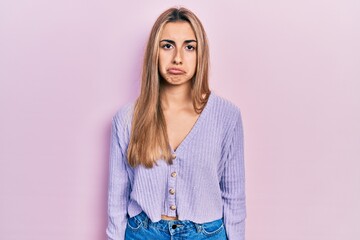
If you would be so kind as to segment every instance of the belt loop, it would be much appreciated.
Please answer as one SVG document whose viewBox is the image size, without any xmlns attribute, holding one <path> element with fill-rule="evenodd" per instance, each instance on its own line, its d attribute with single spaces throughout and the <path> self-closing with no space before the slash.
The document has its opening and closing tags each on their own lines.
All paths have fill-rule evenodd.
<svg viewBox="0 0 360 240">
<path fill-rule="evenodd" d="M 148 227 L 149 219 L 146 215 L 144 221 L 143 219 L 144 228 L 148 229 Z"/>
<path fill-rule="evenodd" d="M 197 232 L 201 232 L 202 230 L 202 225 L 200 224 L 195 223 L 195 224 L 197 231 Z"/>
</svg>

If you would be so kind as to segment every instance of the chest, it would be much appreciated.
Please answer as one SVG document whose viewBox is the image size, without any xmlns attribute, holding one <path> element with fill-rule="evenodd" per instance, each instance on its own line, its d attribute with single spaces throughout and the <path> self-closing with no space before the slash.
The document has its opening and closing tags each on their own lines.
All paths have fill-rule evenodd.
<svg viewBox="0 0 360 240">
<path fill-rule="evenodd" d="M 168 112 L 164 113 L 170 145 L 175 150 L 187 136 L 191 131 L 195 125 L 199 117 L 199 114 L 192 112 L 187 111 L 184 111 L 180 112 Z"/>
</svg>

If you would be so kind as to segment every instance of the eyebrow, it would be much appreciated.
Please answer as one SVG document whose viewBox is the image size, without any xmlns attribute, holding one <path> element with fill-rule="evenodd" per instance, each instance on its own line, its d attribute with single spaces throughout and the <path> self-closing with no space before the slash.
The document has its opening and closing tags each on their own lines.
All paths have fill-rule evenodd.
<svg viewBox="0 0 360 240">
<path fill-rule="evenodd" d="M 167 39 L 164 39 L 159 42 L 168 42 L 172 44 L 175 44 L 175 41 Z M 190 40 L 186 40 L 183 42 L 188 43 L 195 42 L 196 44 L 197 41 L 192 39 Z"/>
</svg>

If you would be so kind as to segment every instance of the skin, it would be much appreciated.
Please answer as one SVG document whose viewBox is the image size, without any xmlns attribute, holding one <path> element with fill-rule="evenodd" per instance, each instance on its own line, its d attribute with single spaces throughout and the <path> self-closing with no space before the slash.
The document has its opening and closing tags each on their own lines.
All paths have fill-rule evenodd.
<svg viewBox="0 0 360 240">
<path fill-rule="evenodd" d="M 187 89 L 190 87 L 190 80 L 194 75 L 196 70 L 197 56 L 196 46 L 197 46 L 195 35 L 189 23 L 187 22 L 170 22 L 165 25 L 161 36 L 159 45 L 160 49 L 159 54 L 159 69 L 161 77 L 165 80 L 164 82 L 167 87 L 173 86 L 178 88 L 181 85 L 187 85 L 180 87 Z M 183 71 L 178 73 L 170 70 L 174 67 Z"/>
<path fill-rule="evenodd" d="M 162 78 L 162 84 L 160 94 L 161 103 L 166 123 L 170 146 L 175 150 L 179 146 L 191 129 L 200 115 L 195 112 L 192 102 L 191 95 L 191 80 L 196 72 L 197 56 L 196 46 L 197 46 L 195 34 L 188 22 L 170 22 L 165 25 L 159 43 L 159 71 Z M 178 218 L 174 217 L 170 217 L 162 214 L 162 219 L 169 220 L 174 220 Z M 174 68 L 178 69 L 181 71 L 174 70 Z"/>
</svg>

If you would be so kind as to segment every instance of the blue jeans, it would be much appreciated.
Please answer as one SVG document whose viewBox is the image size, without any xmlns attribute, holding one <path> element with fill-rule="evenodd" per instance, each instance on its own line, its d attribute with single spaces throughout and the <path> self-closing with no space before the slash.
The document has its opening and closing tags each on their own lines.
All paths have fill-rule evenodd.
<svg viewBox="0 0 360 240">
<path fill-rule="evenodd" d="M 161 220 L 157 222 L 152 222 L 144 212 L 141 213 L 133 217 L 128 219 L 125 235 L 125 240 L 206 240 L 227 240 L 226 233 L 222 218 L 217 220 L 200 224 L 187 220 Z"/>
</svg>

